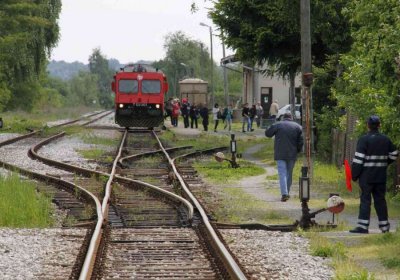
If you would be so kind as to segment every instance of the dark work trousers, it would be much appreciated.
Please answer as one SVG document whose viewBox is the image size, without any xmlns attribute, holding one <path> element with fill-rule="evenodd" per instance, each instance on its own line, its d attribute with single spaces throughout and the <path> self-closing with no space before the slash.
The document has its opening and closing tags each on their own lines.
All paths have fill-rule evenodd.
<svg viewBox="0 0 400 280">
<path fill-rule="evenodd" d="M 195 128 L 198 128 L 198 124 L 196 116 L 195 118 L 193 118 L 191 116 L 191 127 L 192 129 L 195 123 Z"/>
<path fill-rule="evenodd" d="M 187 128 L 189 127 L 189 115 L 185 115 L 183 116 L 184 122 L 184 127 Z"/>
<path fill-rule="evenodd" d="M 214 131 L 216 131 L 219 123 L 219 120 L 214 120 L 215 126 L 214 127 Z"/>
<path fill-rule="evenodd" d="M 202 123 L 204 128 L 204 131 L 208 131 L 208 123 L 209 125 L 208 119 L 203 119 Z"/>
<path fill-rule="evenodd" d="M 358 226 L 365 229 L 368 229 L 370 217 L 371 207 L 371 194 L 374 200 L 374 206 L 378 217 L 379 223 L 379 228 L 384 231 L 389 229 L 388 214 L 387 204 L 385 198 L 386 188 L 386 184 L 378 183 L 380 184 L 367 184 L 360 186 L 361 188 L 360 204 L 358 220 Z"/>
</svg>

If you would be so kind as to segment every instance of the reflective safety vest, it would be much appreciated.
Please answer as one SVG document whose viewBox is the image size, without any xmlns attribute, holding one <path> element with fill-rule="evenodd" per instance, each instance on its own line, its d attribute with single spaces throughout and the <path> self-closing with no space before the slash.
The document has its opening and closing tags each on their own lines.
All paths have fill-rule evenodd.
<svg viewBox="0 0 400 280">
<path fill-rule="evenodd" d="M 395 161 L 399 153 L 395 146 L 387 136 L 376 130 L 374 130 L 361 137 L 358 141 L 356 150 L 352 165 L 352 178 L 355 182 L 358 178 L 360 185 L 371 183 L 381 183 L 385 184 L 387 176 L 386 173 L 388 165 L 394 161 Z"/>
</svg>

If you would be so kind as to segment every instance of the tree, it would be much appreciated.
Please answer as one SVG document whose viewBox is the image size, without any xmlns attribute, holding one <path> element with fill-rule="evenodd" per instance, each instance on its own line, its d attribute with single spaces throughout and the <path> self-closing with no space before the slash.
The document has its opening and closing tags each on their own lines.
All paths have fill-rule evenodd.
<svg viewBox="0 0 400 280">
<path fill-rule="evenodd" d="M 0 41 L 0 82 L 1 86 L 0 95 L 1 98 L 7 98 L 7 92 L 13 92 L 9 101 L 10 106 L 25 106 L 25 108 L 32 108 L 32 105 L 24 105 L 20 102 L 26 95 L 26 100 L 35 101 L 35 90 L 27 90 L 30 84 L 36 89 L 40 88 L 39 81 L 40 77 L 44 70 L 51 50 L 58 43 L 59 33 L 58 20 L 61 9 L 61 0 L 38 0 L 34 1 L 16 0 L 5 0 L 0 2 L 0 28 L 1 32 Z"/>
<path fill-rule="evenodd" d="M 98 80 L 97 80 L 99 92 L 99 96 L 98 98 L 102 107 L 107 108 L 112 107 L 113 103 L 112 93 L 111 88 L 111 84 L 114 71 L 109 68 L 108 61 L 105 56 L 103 56 L 100 49 L 96 47 L 93 52 L 89 58 L 89 69 L 91 73 L 98 76 Z"/>
<path fill-rule="evenodd" d="M 354 41 L 351 51 L 347 54 L 341 56 L 341 62 L 344 68 L 344 72 L 334 89 L 334 93 L 340 105 L 361 119 L 358 132 L 365 131 L 365 119 L 372 114 L 378 114 L 382 120 L 382 128 L 396 143 L 400 145 L 400 137 L 398 133 L 400 129 L 400 80 L 400 53 L 400 22 L 398 17 L 400 13 L 400 2 L 396 0 L 358 0 L 351 3 L 346 11 L 351 16 L 352 34 Z"/>
<path fill-rule="evenodd" d="M 210 13 L 212 20 L 224 32 L 226 45 L 236 50 L 236 54 L 239 59 L 252 65 L 258 63 L 262 65 L 266 62 L 269 68 L 264 72 L 269 75 L 277 74 L 290 80 L 291 92 L 294 92 L 294 84 L 295 76 L 299 72 L 301 64 L 300 2 L 291 0 L 257 0 L 251 1 L 239 0 L 235 1 L 225 0 L 215 1 L 215 5 Z M 327 56 L 345 52 L 349 49 L 351 42 L 348 20 L 341 11 L 348 1 L 344 0 L 327 1 L 323 0 L 311 1 L 312 51 L 314 65 L 321 66 L 326 60 Z"/>
<path fill-rule="evenodd" d="M 205 47 L 203 43 L 189 38 L 183 32 L 179 31 L 177 32 L 168 34 L 165 38 L 164 44 L 164 48 L 166 52 L 166 57 L 163 59 L 154 63 L 154 66 L 162 70 L 166 74 L 170 88 L 169 92 L 170 96 L 178 96 L 178 84 L 179 80 L 193 76 L 199 77 L 204 80 L 208 80 L 210 71 L 210 56 L 208 51 Z"/>
<path fill-rule="evenodd" d="M 87 106 L 92 106 L 99 103 L 99 97 L 98 92 L 99 94 L 98 79 L 99 79 L 98 75 L 89 73 L 85 71 L 81 71 L 78 76 L 76 76 L 69 81 L 70 89 L 70 94 L 67 99 L 68 105 L 74 105 L 81 104 Z"/>
</svg>

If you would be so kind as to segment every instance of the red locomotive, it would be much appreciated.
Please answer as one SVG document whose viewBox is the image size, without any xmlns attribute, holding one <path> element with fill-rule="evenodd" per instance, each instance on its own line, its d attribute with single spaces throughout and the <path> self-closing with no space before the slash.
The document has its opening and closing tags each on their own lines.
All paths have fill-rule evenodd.
<svg viewBox="0 0 400 280">
<path fill-rule="evenodd" d="M 129 64 L 124 67 L 114 75 L 114 79 L 112 83 L 112 89 L 115 94 L 115 122 L 123 127 L 144 127 L 151 128 L 156 127 L 163 123 L 164 117 L 164 95 L 168 90 L 168 85 L 166 76 L 161 72 L 148 65 L 134 64 Z"/>
</svg>

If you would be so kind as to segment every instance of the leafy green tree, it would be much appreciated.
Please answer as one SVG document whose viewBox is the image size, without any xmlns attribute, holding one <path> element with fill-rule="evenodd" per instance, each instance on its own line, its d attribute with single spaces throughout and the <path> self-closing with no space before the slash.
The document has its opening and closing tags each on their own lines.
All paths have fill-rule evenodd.
<svg viewBox="0 0 400 280">
<path fill-rule="evenodd" d="M 41 88 L 38 83 L 41 75 L 45 68 L 50 51 L 57 43 L 59 36 L 59 28 L 57 23 L 61 9 L 61 0 L 38 0 L 34 1 L 18 0 L 4 0 L 0 2 L 0 28 L 1 32 L 0 43 L 0 71 L 1 97 L 7 98 L 7 92 L 13 92 L 9 101 L 12 107 L 33 108 L 33 105 L 22 104 L 23 96 L 27 97 L 24 102 L 35 102 L 35 96 L 39 97 L 36 90 Z M 29 86 L 34 87 L 29 91 Z"/>
<path fill-rule="evenodd" d="M 164 59 L 154 62 L 153 66 L 160 69 L 166 74 L 169 85 L 169 91 L 168 96 L 179 96 L 179 81 L 185 78 L 198 78 L 210 82 L 210 68 L 211 70 L 210 54 L 205 44 L 199 41 L 190 39 L 183 32 L 179 31 L 174 33 L 169 34 L 165 37 L 164 48 L 166 51 L 166 56 Z M 214 71 L 214 88 L 215 100 L 220 103 L 224 103 L 223 76 L 222 69 L 213 63 Z M 242 78 L 240 73 L 228 71 L 229 91 L 231 95 L 235 96 L 236 100 L 241 93 L 242 87 Z M 240 71 L 240 68 L 235 70 Z"/>
<path fill-rule="evenodd" d="M 256 0 L 252 1 L 242 0 L 233 1 L 227 0 L 218 0 L 210 13 L 212 20 L 224 32 L 226 45 L 234 49 L 239 59 L 251 65 L 267 63 L 270 67 L 265 73 L 270 75 L 275 74 L 288 79 L 294 93 L 294 82 L 296 74 L 300 71 L 301 62 L 300 1 L 286 0 Z M 351 43 L 348 20 L 341 11 L 348 1 L 344 0 L 327 1 L 323 0 L 311 1 L 312 48 L 313 64 L 318 66 L 323 65 L 327 56 L 347 51 Z"/>
<path fill-rule="evenodd" d="M 396 0 L 358 0 L 352 2 L 346 10 L 347 15 L 351 15 L 352 35 L 354 42 L 352 49 L 349 53 L 341 56 L 341 62 L 345 68 L 341 79 L 337 82 L 334 91 L 340 105 L 344 107 L 353 114 L 359 117 L 360 121 L 359 131 L 365 131 L 365 120 L 369 114 L 378 114 L 382 119 L 382 128 L 396 143 L 400 144 L 400 96 L 400 74 L 400 22 L 399 18 L 400 10 L 400 2 Z"/>
<path fill-rule="evenodd" d="M 166 52 L 166 57 L 163 59 L 154 63 L 154 66 L 162 70 L 166 74 L 170 88 L 169 93 L 170 96 L 179 96 L 178 84 L 179 80 L 192 76 L 194 77 L 198 77 L 204 80 L 209 80 L 210 66 L 210 55 L 203 43 L 189 38 L 182 32 L 179 31 L 174 33 L 170 34 L 165 37 L 164 48 Z"/>
<path fill-rule="evenodd" d="M 3 111 L 6 107 L 8 102 L 11 97 L 11 92 L 8 88 L 6 83 L 4 82 L 0 82 L 0 111 Z"/>
<path fill-rule="evenodd" d="M 111 108 L 113 104 L 113 97 L 111 89 L 111 84 L 114 71 L 109 68 L 108 61 L 99 48 L 95 48 L 93 52 L 89 58 L 89 69 L 91 73 L 99 76 L 97 81 L 99 90 L 99 96 L 98 98 L 102 107 L 107 108 Z"/>
<path fill-rule="evenodd" d="M 99 103 L 99 99 L 98 91 L 99 93 L 98 80 L 98 75 L 89 73 L 90 72 L 82 71 L 78 75 L 71 79 L 69 83 L 70 87 L 69 91 L 70 93 L 67 98 L 67 105 L 71 105 L 82 104 L 88 106 L 93 106 Z"/>
<path fill-rule="evenodd" d="M 67 98 L 70 94 L 68 86 L 68 82 L 56 77 L 48 77 L 46 81 L 44 83 L 44 87 L 45 87 L 57 90 L 58 93 L 65 98 Z"/>
</svg>

